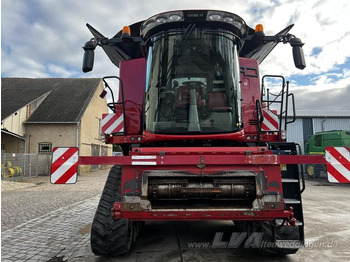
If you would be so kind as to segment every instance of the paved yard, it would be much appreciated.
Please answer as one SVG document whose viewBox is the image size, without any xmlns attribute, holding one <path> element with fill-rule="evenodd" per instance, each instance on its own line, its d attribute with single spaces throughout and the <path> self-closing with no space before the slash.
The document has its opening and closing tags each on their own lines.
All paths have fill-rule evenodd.
<svg viewBox="0 0 350 262">
<path fill-rule="evenodd" d="M 218 249 L 210 248 L 207 244 L 212 242 L 216 232 L 223 232 L 230 234 L 233 230 L 233 223 L 228 221 L 200 222 L 147 222 L 140 238 L 131 252 L 126 256 L 115 258 L 100 258 L 93 255 L 89 244 L 90 229 L 95 210 L 107 175 L 107 171 L 100 171 L 78 177 L 78 183 L 74 185 L 51 185 L 47 176 L 24 181 L 19 184 L 11 182 L 2 184 L 2 261 L 155 261 L 306 261 L 350 261 L 350 185 L 330 185 L 326 182 L 321 182 L 308 181 L 306 190 L 303 195 L 305 221 L 306 247 L 299 250 L 297 254 L 284 257 L 263 257 L 259 254 L 249 249 Z"/>
</svg>

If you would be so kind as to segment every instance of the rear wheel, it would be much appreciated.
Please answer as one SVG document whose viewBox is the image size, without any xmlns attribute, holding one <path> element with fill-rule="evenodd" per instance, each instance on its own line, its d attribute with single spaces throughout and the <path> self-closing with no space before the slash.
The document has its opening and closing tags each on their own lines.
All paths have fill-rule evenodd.
<svg viewBox="0 0 350 262">
<path fill-rule="evenodd" d="M 113 166 L 110 171 L 98 206 L 96 212 L 92 225 L 90 243 L 91 241 L 91 249 L 95 255 L 109 255 L 116 256 L 124 254 L 128 252 L 133 244 L 136 240 L 142 222 L 133 222 L 128 219 L 115 219 L 112 215 L 113 203 L 121 201 L 121 166 Z"/>
<path fill-rule="evenodd" d="M 261 253 L 265 254 L 284 255 L 293 254 L 297 252 L 300 246 L 299 235 L 299 229 L 297 226 L 293 227 L 289 225 L 285 225 L 278 227 L 274 227 L 268 222 L 260 222 L 259 225 L 260 229 L 264 234 L 263 239 L 264 245 L 260 248 Z M 268 243 L 274 243 L 278 242 L 280 240 L 281 246 L 272 245 L 268 245 Z"/>
<path fill-rule="evenodd" d="M 259 252 L 265 255 L 284 255 L 293 254 L 297 252 L 300 246 L 299 235 L 299 228 L 286 225 L 281 226 L 274 229 L 269 222 L 260 222 L 238 221 L 234 221 L 236 228 L 241 232 L 246 232 L 247 234 L 246 243 L 244 240 L 241 246 L 243 249 L 246 245 L 253 244 L 249 241 L 249 237 L 255 232 L 259 233 L 263 233 L 261 238 L 257 237 L 258 242 L 254 244 L 256 244 Z M 277 246 L 275 242 L 281 241 L 281 246 Z"/>
<path fill-rule="evenodd" d="M 309 177 L 315 179 L 319 177 L 320 175 L 320 170 L 317 166 L 313 164 L 310 164 L 306 166 L 306 171 Z"/>
</svg>

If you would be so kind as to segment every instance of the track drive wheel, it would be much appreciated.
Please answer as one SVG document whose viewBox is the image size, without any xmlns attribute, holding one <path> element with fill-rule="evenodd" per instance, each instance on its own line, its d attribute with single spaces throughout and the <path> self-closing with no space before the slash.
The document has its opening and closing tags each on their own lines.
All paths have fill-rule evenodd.
<svg viewBox="0 0 350 262">
<path fill-rule="evenodd" d="M 96 211 L 92 225 L 90 243 L 91 241 L 91 248 L 94 254 L 99 256 L 104 255 L 118 256 L 127 253 L 130 249 L 132 245 L 136 240 L 140 228 L 139 225 L 140 222 L 133 222 L 128 219 L 115 219 L 112 215 L 113 203 L 121 201 L 121 176 L 122 170 L 120 166 L 113 166 L 110 171 Z"/>
<path fill-rule="evenodd" d="M 300 246 L 299 237 L 299 230 L 298 226 L 293 227 L 289 225 L 284 225 L 279 227 L 275 229 L 275 234 L 274 229 L 269 222 L 261 222 L 258 226 L 260 230 L 264 233 L 263 240 L 265 243 L 268 242 L 274 243 L 274 233 L 276 241 L 291 241 L 284 247 L 278 247 L 276 246 L 272 247 L 266 246 L 268 247 L 263 247 L 259 250 L 262 254 L 273 255 L 284 255 L 293 254 L 297 252 Z M 293 242 L 296 243 L 293 246 Z"/>
<path fill-rule="evenodd" d="M 234 221 L 236 227 L 238 231 L 242 232 L 246 232 L 248 237 L 255 232 L 259 233 L 260 231 L 263 235 L 259 243 L 255 243 L 260 246 L 257 251 L 264 255 L 273 255 L 282 256 L 296 253 L 300 247 L 297 244 L 289 248 L 284 247 L 284 248 L 276 246 L 275 241 L 290 241 L 288 244 L 298 243 L 300 246 L 299 237 L 299 228 L 286 225 L 281 226 L 275 229 L 275 239 L 274 236 L 274 229 L 269 222 L 261 222 L 239 221 Z M 244 241 L 241 247 L 244 248 Z"/>
</svg>

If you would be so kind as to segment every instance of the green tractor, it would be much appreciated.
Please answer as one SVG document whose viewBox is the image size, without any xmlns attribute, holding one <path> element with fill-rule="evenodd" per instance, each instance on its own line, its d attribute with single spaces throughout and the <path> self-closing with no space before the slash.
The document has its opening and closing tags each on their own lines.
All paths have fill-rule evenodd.
<svg viewBox="0 0 350 262">
<path fill-rule="evenodd" d="M 350 147 L 350 130 L 335 130 L 331 131 L 318 132 L 311 136 L 310 140 L 305 144 L 305 155 L 325 155 L 325 147 Z M 321 174 L 327 174 L 326 164 L 306 164 L 306 172 L 310 178 L 317 178 L 321 176 Z"/>
</svg>

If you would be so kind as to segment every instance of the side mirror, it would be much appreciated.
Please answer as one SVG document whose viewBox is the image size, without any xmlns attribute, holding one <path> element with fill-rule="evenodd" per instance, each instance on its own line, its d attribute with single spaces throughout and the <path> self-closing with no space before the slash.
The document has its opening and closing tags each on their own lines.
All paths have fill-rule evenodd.
<svg viewBox="0 0 350 262">
<path fill-rule="evenodd" d="M 305 59 L 302 47 L 303 45 L 303 44 L 299 38 L 292 38 L 291 40 L 290 38 L 290 43 L 293 49 L 293 56 L 295 67 L 302 70 L 303 69 L 306 67 Z"/>
<path fill-rule="evenodd" d="M 94 62 L 94 50 L 96 46 L 96 42 L 93 40 L 89 40 L 91 41 L 86 42 L 83 48 L 84 50 L 84 54 L 83 61 L 82 70 L 84 73 L 92 71 Z"/>
</svg>

